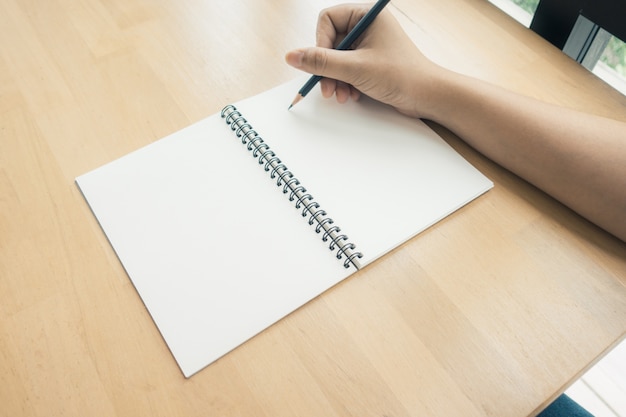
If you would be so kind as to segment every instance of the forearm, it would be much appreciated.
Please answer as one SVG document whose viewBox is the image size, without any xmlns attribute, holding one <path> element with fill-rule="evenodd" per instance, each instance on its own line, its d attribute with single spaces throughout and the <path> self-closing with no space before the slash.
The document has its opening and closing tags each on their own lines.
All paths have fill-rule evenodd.
<svg viewBox="0 0 626 417">
<path fill-rule="evenodd" d="M 425 116 L 449 128 L 483 154 L 556 198 L 580 214 L 626 242 L 626 123 L 581 113 L 548 104 L 510 92 L 477 80 L 443 70 L 430 95 L 431 103 Z"/>
<path fill-rule="evenodd" d="M 406 115 L 431 119 L 445 126 L 486 156 L 545 191 L 604 229 L 626 241 L 626 123 L 580 113 L 534 100 L 441 68 L 426 58 L 402 30 L 390 13 L 382 12 L 350 52 L 330 49 L 367 10 L 366 6 L 342 5 L 323 11 L 318 22 L 318 47 L 292 51 L 285 56 L 288 63 L 299 69 L 326 77 L 322 82 L 324 96 L 335 95 L 341 103 L 361 93 L 388 104 Z"/>
</svg>

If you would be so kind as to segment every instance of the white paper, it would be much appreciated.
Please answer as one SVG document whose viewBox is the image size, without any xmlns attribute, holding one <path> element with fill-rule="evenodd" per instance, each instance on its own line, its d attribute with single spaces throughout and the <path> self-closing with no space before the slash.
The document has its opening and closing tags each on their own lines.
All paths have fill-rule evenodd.
<svg viewBox="0 0 626 417">
<path fill-rule="evenodd" d="M 76 179 L 79 186 L 185 376 L 193 374 L 353 273 L 355 268 L 346 269 L 301 214 L 264 169 L 217 114 Z M 471 166 L 421 121 L 409 119 L 369 99 L 343 105 L 321 98 L 317 88 L 289 112 L 286 108 L 304 80 L 299 79 L 234 104 L 335 222 L 364 255 L 362 261 L 365 265 L 491 188 L 491 182 Z"/>
</svg>

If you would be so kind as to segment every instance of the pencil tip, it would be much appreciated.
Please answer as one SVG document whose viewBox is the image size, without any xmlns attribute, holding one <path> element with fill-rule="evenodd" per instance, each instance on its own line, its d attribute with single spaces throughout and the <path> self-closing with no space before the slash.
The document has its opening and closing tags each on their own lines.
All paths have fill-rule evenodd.
<svg viewBox="0 0 626 417">
<path fill-rule="evenodd" d="M 300 94 L 297 94 L 293 101 L 289 107 L 289 109 L 290 109 L 302 99 L 304 97 Z"/>
<path fill-rule="evenodd" d="M 293 106 L 293 104 L 290 104 L 288 108 L 289 111 Z"/>
</svg>

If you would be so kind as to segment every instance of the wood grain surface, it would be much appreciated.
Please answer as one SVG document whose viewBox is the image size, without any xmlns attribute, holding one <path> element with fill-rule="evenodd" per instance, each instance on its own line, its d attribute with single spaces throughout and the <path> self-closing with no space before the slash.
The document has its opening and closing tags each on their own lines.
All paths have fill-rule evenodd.
<svg viewBox="0 0 626 417">
<path fill-rule="evenodd" d="M 282 61 L 286 50 L 314 44 L 316 15 L 330 0 L 270 0 L 221 2 L 193 0 L 0 0 L 0 416 L 359 416 L 533 416 L 626 334 L 626 246 L 520 179 L 480 155 L 443 127 L 430 125 L 496 184 L 493 190 L 327 292 L 191 378 L 185 380 L 74 182 L 75 177 L 214 113 L 224 105 L 275 86 L 299 75 Z M 543 100 L 626 121 L 626 98 L 484 0 L 394 0 L 389 7 L 415 42 L 431 58 L 448 67 Z"/>
</svg>

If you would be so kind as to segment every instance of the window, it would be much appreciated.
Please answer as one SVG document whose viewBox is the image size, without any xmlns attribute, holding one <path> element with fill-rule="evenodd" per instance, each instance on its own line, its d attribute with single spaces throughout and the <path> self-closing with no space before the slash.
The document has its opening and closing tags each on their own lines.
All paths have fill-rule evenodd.
<svg viewBox="0 0 626 417">
<path fill-rule="evenodd" d="M 540 0 L 488 0 L 493 4 L 525 26 L 530 27 L 531 22 Z"/>
<path fill-rule="evenodd" d="M 623 93 L 626 94 L 626 43 L 612 35 L 599 60 L 593 68 L 592 72 Z"/>
<path fill-rule="evenodd" d="M 508 0 L 510 1 L 530 14 L 533 15 L 535 12 L 539 3 L 539 0 Z"/>
<path fill-rule="evenodd" d="M 590 20 L 578 14 L 582 4 L 572 3 L 572 10 L 563 10 L 560 21 L 553 21 L 554 17 L 561 15 L 560 10 L 565 7 L 565 3 L 557 1 L 548 2 L 548 7 L 544 7 L 549 13 L 544 12 L 538 20 L 542 21 L 534 27 L 533 19 L 541 0 L 488 0 L 525 26 L 533 29 L 560 48 L 567 54 L 619 91 L 626 95 L 626 44 Z M 568 29 L 563 34 L 553 33 L 549 30 L 545 33 L 547 27 L 559 27 Z M 605 9 L 599 15 L 605 17 L 610 14 Z M 568 19 L 572 19 L 569 25 L 562 23 Z"/>
<path fill-rule="evenodd" d="M 599 77 L 622 93 L 626 95 L 626 47 L 624 43 L 610 33 L 582 15 L 579 15 L 564 46 L 563 51 Z"/>
</svg>

